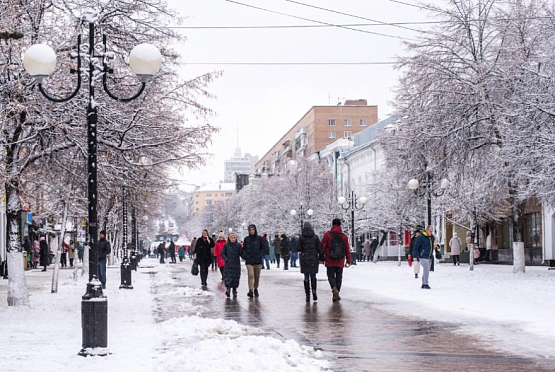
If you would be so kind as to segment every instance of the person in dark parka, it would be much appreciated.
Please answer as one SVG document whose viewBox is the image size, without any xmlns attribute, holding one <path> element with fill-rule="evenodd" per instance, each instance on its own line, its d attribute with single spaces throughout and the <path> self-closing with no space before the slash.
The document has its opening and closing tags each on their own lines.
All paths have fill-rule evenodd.
<svg viewBox="0 0 555 372">
<path fill-rule="evenodd" d="M 320 240 L 317 235 L 316 236 L 310 222 L 304 222 L 302 234 L 298 241 L 298 251 L 300 255 L 300 263 L 301 271 L 304 275 L 304 283 L 306 298 L 306 302 L 310 302 L 310 287 L 312 286 L 313 301 L 317 301 L 317 295 L 316 291 L 317 287 L 317 282 L 316 275 L 319 269 L 319 264 L 324 260 L 323 251 L 321 247 Z"/>
<path fill-rule="evenodd" d="M 288 270 L 288 266 L 290 258 L 291 247 L 290 246 L 290 240 L 286 235 L 285 233 L 281 235 L 280 246 L 281 255 L 283 259 L 284 265 L 284 270 Z"/>
<path fill-rule="evenodd" d="M 40 245 L 40 265 L 44 267 L 42 271 L 46 271 L 46 268 L 49 264 L 49 256 L 48 258 L 49 253 L 49 249 L 48 244 L 45 239 L 45 237 L 41 237 L 40 240 L 39 247 Z"/>
<path fill-rule="evenodd" d="M 237 297 L 237 289 L 240 283 L 241 269 L 241 262 L 242 248 L 240 244 L 237 240 L 237 235 L 233 232 L 229 234 L 227 243 L 223 247 L 221 254 L 222 259 L 225 261 L 224 271 L 224 275 L 226 290 L 226 296 L 230 297 L 230 290 L 233 290 L 233 297 Z"/>
<path fill-rule="evenodd" d="M 207 283 L 208 269 L 212 262 L 212 248 L 215 247 L 215 243 L 213 239 L 209 235 L 207 230 L 203 230 L 202 237 L 198 239 L 195 248 L 194 258 L 199 266 L 199 270 L 201 279 L 201 285 L 206 287 Z"/>
</svg>

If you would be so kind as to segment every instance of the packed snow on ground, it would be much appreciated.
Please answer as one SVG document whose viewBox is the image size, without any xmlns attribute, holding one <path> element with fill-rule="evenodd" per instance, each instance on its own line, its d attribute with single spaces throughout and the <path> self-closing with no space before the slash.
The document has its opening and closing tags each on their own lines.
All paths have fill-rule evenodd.
<svg viewBox="0 0 555 372">
<path fill-rule="evenodd" d="M 348 297 L 348 287 L 366 290 L 390 301 L 385 301 L 385 307 L 399 314 L 411 317 L 417 317 L 429 320 L 450 322 L 461 325 L 460 332 L 480 337 L 487 346 L 518 355 L 555 358 L 555 318 L 552 313 L 555 308 L 555 271 L 550 271 L 545 267 L 527 267 L 526 274 L 513 274 L 511 266 L 478 264 L 472 272 L 467 265 L 455 266 L 451 264 L 440 264 L 436 271 L 430 274 L 431 291 L 421 289 L 421 278 L 415 280 L 413 270 L 405 262 L 399 267 L 396 262 L 379 262 L 377 263 L 361 263 L 344 271 L 344 297 Z"/>
<path fill-rule="evenodd" d="M 197 315 L 191 317 L 187 316 L 156 323 L 154 319 L 154 299 L 153 282 L 150 275 L 141 271 L 153 273 L 157 284 L 171 282 L 170 271 L 163 266 L 159 268 L 139 269 L 139 273 L 133 272 L 133 290 L 119 290 L 119 268 L 108 268 L 108 344 L 109 356 L 84 358 L 77 355 L 81 347 L 81 297 L 85 291 L 85 279 L 75 282 L 71 280 L 72 270 L 62 270 L 60 274 L 60 285 L 58 294 L 50 294 L 51 271 L 44 273 L 37 271 L 27 273 L 31 296 L 30 307 L 14 307 L 0 306 L 0 322 L 3 326 L 0 335 L 0 343 L 3 347 L 0 362 L 3 371 L 27 371 L 56 372 L 69 370 L 118 372 L 139 371 L 250 371 L 257 370 L 286 372 L 291 371 L 324 371 L 329 365 L 322 353 L 300 345 L 293 341 L 284 341 L 263 335 L 261 330 L 241 325 L 233 321 L 203 318 Z M 202 314 L 204 308 L 194 302 L 212 294 L 188 287 L 182 287 L 172 293 L 183 297 L 184 314 Z M 0 287 L 0 294 L 4 294 L 4 288 Z"/>
</svg>

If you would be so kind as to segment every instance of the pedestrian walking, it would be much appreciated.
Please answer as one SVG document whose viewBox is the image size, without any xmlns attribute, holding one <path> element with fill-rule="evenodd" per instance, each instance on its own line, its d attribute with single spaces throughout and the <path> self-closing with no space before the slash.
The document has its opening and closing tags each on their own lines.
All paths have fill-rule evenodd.
<svg viewBox="0 0 555 372">
<path fill-rule="evenodd" d="M 371 259 L 371 244 L 369 239 L 366 239 L 362 246 L 362 252 L 363 254 L 362 261 L 368 261 L 368 263 Z"/>
<path fill-rule="evenodd" d="M 110 242 L 106 238 L 106 233 L 104 230 L 100 232 L 100 238 L 98 242 L 98 250 L 97 254 L 98 264 L 98 276 L 104 290 L 106 287 L 106 274 L 107 256 L 111 253 L 111 249 Z"/>
<path fill-rule="evenodd" d="M 218 239 L 215 244 L 214 255 L 216 258 L 217 267 L 219 268 L 221 275 L 221 279 L 223 283 L 224 281 L 224 276 L 225 278 L 224 270 L 225 262 L 221 256 L 222 250 L 223 250 L 223 246 L 226 244 L 226 240 L 223 231 L 220 231 L 219 234 Z"/>
<path fill-rule="evenodd" d="M 184 260 L 185 256 L 185 247 L 184 245 L 180 245 L 178 249 L 178 254 L 180 262 L 182 262 Z"/>
<path fill-rule="evenodd" d="M 209 235 L 208 230 L 203 230 L 201 238 L 197 239 L 194 252 L 193 258 L 199 266 L 199 270 L 201 279 L 201 286 L 207 286 L 208 269 L 212 263 L 213 259 L 213 255 L 212 250 L 215 246 L 215 242 Z"/>
<path fill-rule="evenodd" d="M 68 253 L 69 257 L 70 267 L 73 267 L 76 255 L 76 251 L 75 242 L 72 240 L 70 240 L 69 247 L 69 251 Z"/>
<path fill-rule="evenodd" d="M 241 264 L 242 248 L 238 241 L 235 233 L 231 232 L 228 236 L 227 242 L 223 247 L 221 256 L 225 263 L 224 268 L 224 275 L 226 290 L 226 296 L 230 298 L 230 291 L 232 291 L 234 299 L 237 295 L 237 289 L 239 285 L 241 273 Z"/>
<path fill-rule="evenodd" d="M 290 239 L 285 235 L 287 234 L 283 233 L 280 238 L 280 248 L 282 259 L 283 257 L 284 266 L 283 270 L 288 270 L 288 266 L 290 258 L 290 250 L 291 252 L 290 243 Z"/>
<path fill-rule="evenodd" d="M 165 250 L 166 252 L 165 246 L 165 242 L 161 242 L 158 246 L 157 251 L 157 253 L 160 259 L 160 264 L 164 264 L 165 262 L 164 257 L 165 259 Z"/>
<path fill-rule="evenodd" d="M 456 265 L 460 265 L 460 256 L 462 244 L 461 240 L 458 236 L 458 232 L 454 232 L 453 236 L 449 242 L 449 246 L 451 250 L 451 256 L 453 259 L 453 264 Z"/>
<path fill-rule="evenodd" d="M 295 234 L 291 237 L 290 242 L 290 246 L 291 250 L 290 257 L 291 267 L 297 267 L 298 253 L 297 247 L 298 245 L 298 240 L 299 238 L 297 234 Z"/>
<path fill-rule="evenodd" d="M 63 240 L 62 247 L 61 257 L 60 264 L 61 262 L 61 267 L 67 267 L 67 257 L 69 249 L 69 245 L 64 241 Z"/>
<path fill-rule="evenodd" d="M 423 269 L 422 282 L 422 289 L 430 289 L 429 282 L 429 277 L 431 262 L 434 258 L 434 248 L 435 238 L 433 234 L 433 226 L 429 225 L 426 229 L 416 240 L 414 244 L 414 251 L 416 256 L 419 260 L 421 264 Z"/>
<path fill-rule="evenodd" d="M 39 245 L 40 247 L 40 265 L 44 267 L 42 271 L 46 271 L 46 268 L 49 264 L 49 249 L 48 244 L 45 238 L 46 237 L 42 237 L 41 236 Z"/>
<path fill-rule="evenodd" d="M 263 234 L 262 239 L 263 237 L 264 243 L 263 259 L 267 270 L 270 270 L 270 245 L 268 241 L 268 237 L 267 234 Z M 264 269 L 264 263 L 262 266 L 262 269 Z"/>
<path fill-rule="evenodd" d="M 417 254 L 414 249 L 414 244 L 421 233 L 420 230 L 416 229 L 411 239 L 411 241 L 409 247 L 410 256 L 412 260 L 412 265 L 415 278 L 416 280 L 419 276 L 421 267 L 419 259 L 417 256 Z"/>
<path fill-rule="evenodd" d="M 340 294 L 343 274 L 343 268 L 351 266 L 351 254 L 347 235 L 343 233 L 341 226 L 341 220 L 335 218 L 332 222 L 332 228 L 324 234 L 321 243 L 325 256 L 325 264 L 327 271 L 328 281 L 332 290 L 332 300 L 335 302 L 341 300 Z"/>
<path fill-rule="evenodd" d="M 356 249 L 356 260 L 359 261 L 363 261 L 363 247 L 362 238 L 360 237 L 359 236 L 356 240 L 356 245 L 355 243 Z"/>
<path fill-rule="evenodd" d="M 306 298 L 306 302 L 310 302 L 310 295 L 312 290 L 313 301 L 317 301 L 317 280 L 316 276 L 319 269 L 319 263 L 324 260 L 323 251 L 321 247 L 320 240 L 314 232 L 312 225 L 308 222 L 304 222 L 302 234 L 298 241 L 298 251 L 300 254 L 300 269 L 302 274 L 304 274 L 304 285 Z"/>
<path fill-rule="evenodd" d="M 37 269 L 37 267 L 40 261 L 40 255 L 41 257 L 40 250 L 40 245 L 38 240 L 34 240 L 33 242 L 33 246 L 32 250 L 33 252 L 32 263 L 32 267 L 33 269 Z"/>
<path fill-rule="evenodd" d="M 83 262 L 84 252 L 84 245 L 80 243 L 78 243 L 78 249 L 77 254 L 78 252 L 78 257 L 79 263 L 81 263 Z"/>
<path fill-rule="evenodd" d="M 280 268 L 281 252 L 281 240 L 280 236 L 282 233 L 283 232 L 279 232 L 279 233 L 275 235 L 274 242 L 274 253 L 276 258 L 277 268 Z"/>
<path fill-rule="evenodd" d="M 276 264 L 275 244 L 275 240 L 270 239 L 269 244 L 269 251 L 270 263 Z"/>
<path fill-rule="evenodd" d="M 248 228 L 249 235 L 243 239 L 243 258 L 246 264 L 248 275 L 248 279 L 249 291 L 247 295 L 250 298 L 255 297 L 259 297 L 259 282 L 265 245 L 264 240 L 259 236 L 255 225 L 251 224 Z"/>
<path fill-rule="evenodd" d="M 217 268 L 217 266 L 216 257 L 214 256 L 215 246 L 215 245 L 211 247 L 211 252 L 212 258 L 211 267 L 214 272 Z M 215 243 L 216 239 L 216 235 L 214 234 L 212 234 L 212 239 Z"/>
<path fill-rule="evenodd" d="M 168 247 L 169 251 L 171 260 L 171 263 L 176 264 L 176 247 L 174 242 L 172 241 L 174 240 L 170 240 L 169 249 Z"/>
<path fill-rule="evenodd" d="M 377 238 L 375 235 L 372 239 L 370 246 L 371 250 L 371 258 L 372 262 L 374 260 L 374 256 L 377 252 L 379 243 Z"/>
<path fill-rule="evenodd" d="M 195 237 L 194 236 L 192 242 L 191 240 L 191 245 L 189 246 L 188 251 L 189 259 L 192 260 L 193 260 L 194 250 L 195 252 L 195 247 L 197 242 L 197 238 Z"/>
</svg>

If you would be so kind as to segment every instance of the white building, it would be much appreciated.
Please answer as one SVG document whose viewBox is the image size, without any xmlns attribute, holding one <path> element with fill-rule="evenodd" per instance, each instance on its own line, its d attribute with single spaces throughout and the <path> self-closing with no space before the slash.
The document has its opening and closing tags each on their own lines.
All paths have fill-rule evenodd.
<svg viewBox="0 0 555 372">
<path fill-rule="evenodd" d="M 240 148 L 236 148 L 235 151 L 234 156 L 224 162 L 225 167 L 224 174 L 224 183 L 231 183 L 236 181 L 234 175 L 237 174 L 254 173 L 256 164 L 258 160 L 258 156 L 253 156 L 247 153 L 242 155 Z"/>
</svg>

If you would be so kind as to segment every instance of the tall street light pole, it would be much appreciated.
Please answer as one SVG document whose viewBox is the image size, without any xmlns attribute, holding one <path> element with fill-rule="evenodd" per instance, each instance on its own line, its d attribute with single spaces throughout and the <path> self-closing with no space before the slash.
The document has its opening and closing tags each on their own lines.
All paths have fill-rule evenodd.
<svg viewBox="0 0 555 372">
<path fill-rule="evenodd" d="M 128 98 L 119 98 L 108 89 L 107 75 L 114 72 L 109 66 L 108 60 L 112 58 L 112 54 L 106 52 L 106 36 L 103 34 L 103 45 L 95 45 L 95 23 L 83 19 L 83 23 L 88 24 L 88 44 L 81 45 L 81 34 L 77 39 L 77 52 L 74 57 L 77 61 L 77 69 L 71 69 L 71 73 L 77 73 L 77 85 L 75 89 L 69 96 L 62 98 L 52 96 L 46 92 L 42 84 L 45 78 L 55 70 L 56 64 L 56 55 L 52 48 L 44 44 L 37 44 L 32 46 L 25 51 L 23 62 L 25 70 L 34 77 L 41 93 L 49 100 L 55 102 L 67 102 L 77 95 L 81 87 L 83 70 L 81 68 L 83 62 L 87 64 L 84 70 L 88 72 L 88 102 L 86 111 L 87 123 L 88 162 L 87 166 L 88 178 L 88 236 L 90 249 L 89 260 L 89 281 L 86 292 L 82 299 L 82 348 L 79 354 L 83 356 L 96 355 L 107 355 L 107 300 L 102 291 L 101 283 L 97 280 L 98 265 L 97 252 L 98 230 L 97 201 L 97 135 L 98 109 L 95 100 L 95 84 L 97 76 L 101 76 L 104 89 L 108 96 L 120 102 L 128 102 L 140 96 L 144 90 L 147 82 L 159 71 L 162 61 L 160 53 L 157 48 L 149 44 L 140 44 L 133 49 L 130 54 L 129 63 L 131 68 L 141 80 L 141 85 L 137 93 Z"/>
<path fill-rule="evenodd" d="M 355 251 L 354 257 L 356 257 L 355 234 L 355 210 L 361 210 L 367 202 L 367 198 L 363 196 L 359 198 L 354 191 L 351 191 L 350 195 L 346 198 L 342 196 L 338 198 L 338 202 L 344 210 L 351 210 L 351 251 Z M 356 265 L 356 259 L 352 260 L 353 264 Z"/>
</svg>

